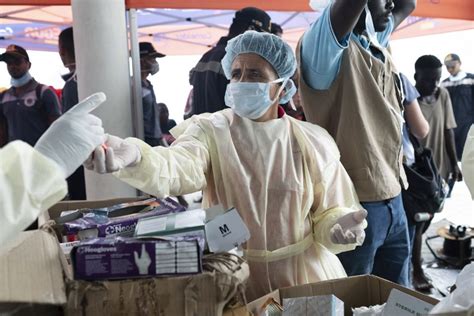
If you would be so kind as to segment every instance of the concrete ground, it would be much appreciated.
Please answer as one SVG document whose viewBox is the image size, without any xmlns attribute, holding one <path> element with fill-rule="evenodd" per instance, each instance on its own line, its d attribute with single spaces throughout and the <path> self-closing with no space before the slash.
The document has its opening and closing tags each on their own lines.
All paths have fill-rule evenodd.
<svg viewBox="0 0 474 316">
<path fill-rule="evenodd" d="M 441 227 L 449 227 L 450 224 L 459 225 L 463 225 L 474 228 L 474 202 L 471 198 L 468 189 L 464 182 L 457 182 L 454 187 L 451 198 L 447 199 L 443 211 L 440 213 L 436 214 L 427 232 L 425 233 L 424 238 L 428 237 L 437 236 L 437 230 Z M 424 262 L 425 273 L 432 279 L 434 287 L 428 294 L 439 299 L 443 298 L 449 292 L 449 288 L 455 283 L 457 275 L 460 271 L 452 266 L 449 266 L 437 260 L 433 255 L 424 241 L 422 251 L 422 255 Z M 443 238 L 437 238 L 428 240 L 436 254 L 443 247 Z"/>
</svg>

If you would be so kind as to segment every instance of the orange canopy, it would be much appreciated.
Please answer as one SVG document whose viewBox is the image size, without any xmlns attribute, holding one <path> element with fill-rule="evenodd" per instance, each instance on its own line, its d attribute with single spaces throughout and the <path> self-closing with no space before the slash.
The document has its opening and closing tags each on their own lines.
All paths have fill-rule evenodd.
<svg viewBox="0 0 474 316">
<path fill-rule="evenodd" d="M 127 8 L 164 8 L 187 9 L 225 9 L 236 10 L 248 6 L 253 6 L 272 11 L 309 11 L 308 0 L 217 0 L 126 0 Z M 417 8 L 412 15 L 422 17 L 474 20 L 474 0 L 418 0 Z M 0 5 L 69 5 L 71 0 L 0 0 Z"/>
</svg>

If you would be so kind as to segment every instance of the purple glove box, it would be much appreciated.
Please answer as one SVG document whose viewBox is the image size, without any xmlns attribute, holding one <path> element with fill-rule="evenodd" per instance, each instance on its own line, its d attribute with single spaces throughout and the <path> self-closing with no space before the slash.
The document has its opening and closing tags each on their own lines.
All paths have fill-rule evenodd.
<svg viewBox="0 0 474 316">
<path fill-rule="evenodd" d="M 63 235 L 70 236 L 79 235 L 79 239 L 95 238 L 100 237 L 113 237 L 118 236 L 129 237 L 133 236 L 135 228 L 139 219 L 149 217 L 185 211 L 184 207 L 169 198 L 164 199 L 154 199 L 143 201 L 141 204 L 137 202 L 133 203 L 134 208 L 131 208 L 125 203 L 107 208 L 98 209 L 94 209 L 89 212 L 85 212 L 83 217 L 63 224 Z M 125 215 L 123 209 L 128 208 L 128 212 L 133 211 L 133 213 Z M 115 218 L 114 215 L 122 215 Z"/>
<path fill-rule="evenodd" d="M 119 238 L 100 238 L 87 241 L 75 246 L 71 252 L 71 258 L 74 269 L 74 278 L 80 280 L 97 280 L 120 279 L 176 275 L 193 274 L 202 272 L 202 250 L 199 245 L 199 238 Z"/>
</svg>

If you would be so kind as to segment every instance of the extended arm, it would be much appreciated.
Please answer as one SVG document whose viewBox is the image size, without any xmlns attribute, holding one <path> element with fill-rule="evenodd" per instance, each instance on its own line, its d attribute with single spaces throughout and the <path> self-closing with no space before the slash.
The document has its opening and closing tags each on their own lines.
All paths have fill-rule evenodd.
<svg viewBox="0 0 474 316">
<path fill-rule="evenodd" d="M 394 8 L 392 12 L 394 19 L 394 29 L 396 29 L 400 23 L 412 13 L 416 7 L 417 0 L 394 0 Z"/>
<path fill-rule="evenodd" d="M 447 129 L 446 131 L 445 144 L 451 168 L 451 172 L 453 173 L 453 179 L 457 181 L 462 181 L 462 175 L 461 171 L 458 166 L 457 161 L 457 157 L 455 143 L 454 133 L 452 129 Z"/>
</svg>

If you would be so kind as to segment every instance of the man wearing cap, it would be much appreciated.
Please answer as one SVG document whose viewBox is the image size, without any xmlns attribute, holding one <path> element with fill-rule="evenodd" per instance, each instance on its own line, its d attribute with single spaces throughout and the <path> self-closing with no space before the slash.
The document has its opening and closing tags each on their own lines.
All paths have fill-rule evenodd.
<svg viewBox="0 0 474 316">
<path fill-rule="evenodd" d="M 231 25 L 227 36 L 221 37 L 215 47 L 205 53 L 197 64 L 191 71 L 190 83 L 193 85 L 192 114 L 212 113 L 226 108 L 224 98 L 226 87 L 229 82 L 225 76 L 220 62 L 225 54 L 225 48 L 229 40 L 248 30 L 254 30 L 260 32 L 271 32 L 271 21 L 270 17 L 265 11 L 252 7 L 246 7 L 236 12 Z"/>
<path fill-rule="evenodd" d="M 162 135 L 159 116 L 160 110 L 156 100 L 156 98 L 152 84 L 147 78 L 150 75 L 155 75 L 159 70 L 159 65 L 156 59 L 159 58 L 165 57 L 165 55 L 157 52 L 151 42 L 139 42 L 140 58 L 140 64 L 142 84 L 142 102 L 143 110 L 144 128 L 145 142 L 151 146 L 157 146 L 162 145 Z"/>
<path fill-rule="evenodd" d="M 461 70 L 461 62 L 460 57 L 456 54 L 450 54 L 445 57 L 444 63 L 451 77 L 444 79 L 441 85 L 448 90 L 451 100 L 455 119 L 457 126 L 454 130 L 455 142 L 457 155 L 457 159 L 461 160 L 467 136 L 471 125 L 474 124 L 474 74 L 465 72 Z"/>
<path fill-rule="evenodd" d="M 36 82 L 29 72 L 31 65 L 28 54 L 24 48 L 16 45 L 9 45 L 4 53 L 0 55 L 0 60 L 5 62 L 11 78 L 12 87 L 0 94 L 0 147 L 11 141 L 17 140 L 21 140 L 33 146 L 50 125 L 55 120 L 61 115 L 59 101 L 54 91 L 47 86 Z"/>
<path fill-rule="evenodd" d="M 112 172 L 120 179 L 145 192 L 158 196 L 190 193 L 203 190 L 203 207 L 207 208 L 220 204 L 227 208 L 235 207 L 250 231 L 250 239 L 243 245 L 245 258 L 249 261 L 250 275 L 247 290 L 247 299 L 252 300 L 281 287 L 298 285 L 346 276 L 335 253 L 353 249 L 364 240 L 365 212 L 359 204 L 352 184 L 339 159 L 339 152 L 333 140 L 325 130 L 313 124 L 299 121 L 285 114 L 280 105 L 286 103 L 297 91 L 291 77 L 296 69 L 296 60 L 292 48 L 280 38 L 272 34 L 252 31 L 247 31 L 228 42 L 222 64 L 225 75 L 230 81 L 225 94 L 225 102 L 230 108 L 210 114 L 196 115 L 172 129 L 176 140 L 170 148 L 156 147 L 152 148 L 138 139 L 129 138 L 125 140 L 108 135 L 106 152 L 99 146 L 84 165 L 101 173 Z"/>
<path fill-rule="evenodd" d="M 402 94 L 398 72 L 387 49 L 390 35 L 395 29 L 415 8 L 416 0 L 334 0 L 304 34 L 299 44 L 298 53 L 300 57 L 300 95 L 307 120 L 324 127 L 335 140 L 341 152 L 341 161 L 353 181 L 362 206 L 368 211 L 368 222 L 367 237 L 364 244 L 353 251 L 340 254 L 339 258 L 344 266 L 348 275 L 373 274 L 409 287 L 409 262 L 410 250 L 407 221 L 401 198 L 401 183 L 406 184 L 406 179 L 402 165 Z M 318 1 L 310 1 L 311 6 Z"/>
</svg>

